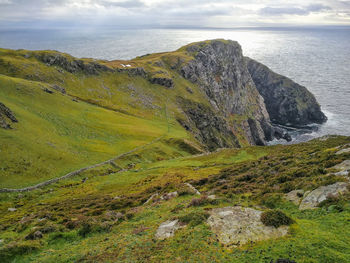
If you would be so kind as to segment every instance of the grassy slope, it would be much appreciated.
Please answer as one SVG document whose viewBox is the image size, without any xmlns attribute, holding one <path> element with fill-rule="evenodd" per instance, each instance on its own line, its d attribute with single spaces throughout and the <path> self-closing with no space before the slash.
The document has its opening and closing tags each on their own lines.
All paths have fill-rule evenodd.
<svg viewBox="0 0 350 263">
<path fill-rule="evenodd" d="M 300 188 L 310 190 L 322 185 L 345 179 L 327 175 L 330 166 L 350 158 L 350 154 L 336 155 L 336 146 L 350 142 L 348 137 L 337 137 L 324 142 L 317 140 L 300 145 L 261 147 L 250 147 L 240 150 L 224 150 L 209 155 L 179 158 L 155 162 L 141 161 L 130 171 L 101 176 L 103 170 L 92 171 L 37 191 L 21 194 L 2 194 L 0 211 L 3 215 L 0 222 L 2 226 L 1 236 L 6 244 L 0 251 L 5 261 L 24 262 L 71 262 L 80 260 L 90 262 L 268 262 L 272 259 L 289 258 L 301 262 L 349 262 L 350 251 L 347 245 L 350 241 L 350 230 L 347 226 L 350 214 L 349 198 L 338 201 L 344 211 L 329 210 L 325 208 L 308 211 L 299 211 L 297 207 L 281 198 L 282 194 L 292 189 Z M 179 230 L 174 237 L 164 241 L 154 240 L 154 234 L 159 224 L 169 219 L 192 213 L 204 213 L 208 208 L 235 205 L 251 206 L 259 205 L 263 209 L 280 209 L 297 221 L 286 238 L 249 245 L 238 249 L 222 247 L 204 222 Z M 194 196 L 186 195 L 170 200 L 147 205 L 141 205 L 155 192 L 164 193 L 180 189 L 183 181 L 189 181 L 202 192 L 214 191 L 219 199 L 215 204 L 205 204 L 198 207 L 186 207 Z M 52 232 L 45 234 L 42 240 L 24 240 L 30 232 L 54 225 Z M 127 215 L 123 221 L 113 222 L 107 215 L 108 211 L 120 211 Z M 92 227 L 85 236 L 79 234 L 87 221 Z M 147 149 L 134 153 L 130 158 L 144 155 Z M 6 211 L 8 207 L 17 207 L 18 211 L 11 213 Z M 224 177 L 226 181 L 224 185 L 219 183 Z M 18 223 L 24 216 L 26 223 Z M 39 223 L 38 218 L 48 218 Z M 89 178 L 86 182 L 82 183 L 82 178 Z M 106 224 L 111 224 L 111 228 L 106 228 Z"/>
<path fill-rule="evenodd" d="M 0 50 L 0 100 L 14 112 L 19 122 L 13 125 L 13 130 L 0 130 L 0 187 L 24 187 L 94 163 L 100 162 L 165 135 L 160 141 L 116 161 L 118 166 L 131 168 L 124 172 L 107 165 L 35 191 L 21 194 L 0 194 L 0 262 L 75 262 L 79 260 L 91 262 L 266 262 L 279 258 L 291 258 L 299 262 L 349 262 L 350 211 L 348 196 L 337 201 L 344 211 L 321 209 L 301 212 L 292 204 L 281 199 L 282 194 L 294 189 L 312 190 L 319 186 L 345 179 L 327 175 L 330 167 L 350 157 L 350 155 L 335 155 L 335 147 L 350 142 L 350 138 L 340 137 L 297 145 L 264 147 L 247 147 L 243 149 L 228 149 L 202 156 L 188 156 L 197 152 L 194 138 L 175 121 L 183 116 L 175 103 L 178 95 L 194 102 L 209 104 L 198 87 L 180 77 L 173 69 L 190 58 L 182 52 L 154 54 L 129 61 L 99 62 L 113 68 L 120 68 L 121 63 L 129 63 L 134 67 L 144 67 L 151 75 L 161 77 L 172 77 L 176 85 L 171 89 L 152 84 L 145 78 L 133 77 L 121 72 L 103 72 L 97 76 L 80 73 L 72 74 L 56 66 L 50 67 L 39 61 L 33 55 L 52 51 L 39 52 Z M 264 209 L 280 209 L 296 220 L 288 236 L 282 239 L 255 244 L 238 249 L 226 248 L 220 245 L 205 223 L 200 221 L 177 232 L 174 238 L 164 241 L 155 240 L 154 235 L 158 225 L 168 219 L 190 214 L 201 214 L 211 207 L 226 206 L 236 204 L 252 207 L 258 205 Z M 215 204 L 204 204 L 198 207 L 186 207 L 195 196 L 186 195 L 167 201 L 158 202 L 146 206 L 142 205 L 151 195 L 182 189 L 184 182 L 190 182 L 204 193 L 215 193 L 219 199 Z M 56 91 L 52 94 L 44 93 L 43 88 L 51 88 L 54 83 L 66 89 L 67 96 Z M 41 230 L 45 234 L 41 240 L 28 240 L 28 234 Z M 123 220 L 113 221 L 107 214 L 111 211 L 124 213 Z M 17 207 L 17 212 L 8 212 L 9 207 Z M 231 117 L 239 122 L 240 116 Z M 69 60 L 75 59 L 65 54 Z M 77 103 L 71 98 L 79 98 Z M 244 137 L 240 144 L 245 145 Z M 188 86 L 194 93 L 187 91 Z"/>
<path fill-rule="evenodd" d="M 8 106 L 19 119 L 19 123 L 12 125 L 14 130 L 0 130 L 0 142 L 3 147 L 0 171 L 0 187 L 16 188 L 31 185 L 53 177 L 60 176 L 70 171 L 105 160 L 166 134 L 166 138 L 171 138 L 175 139 L 172 144 L 165 140 L 157 146 L 159 153 L 157 158 L 169 158 L 188 155 L 187 149 L 179 147 L 180 140 L 186 139 L 192 142 L 196 141 L 175 120 L 178 110 L 174 102 L 178 93 L 194 101 L 205 101 L 202 94 L 190 83 L 175 75 L 176 88 L 170 89 L 157 85 L 153 85 L 145 79 L 140 77 L 131 77 L 126 73 L 113 73 L 105 72 L 97 76 L 80 73 L 72 74 L 55 66 L 50 67 L 38 61 L 35 57 L 25 58 L 25 54 L 39 54 L 52 51 L 44 51 L 36 52 L 4 50 L 0 50 L 0 88 L 1 102 Z M 52 94 L 44 93 L 43 88 L 50 88 L 54 83 L 66 89 L 68 95 L 63 95 L 56 91 Z M 186 86 L 193 88 L 193 95 L 185 91 Z M 71 98 L 78 98 L 79 102 L 74 102 Z M 146 64 L 144 59 L 139 64 Z"/>
</svg>

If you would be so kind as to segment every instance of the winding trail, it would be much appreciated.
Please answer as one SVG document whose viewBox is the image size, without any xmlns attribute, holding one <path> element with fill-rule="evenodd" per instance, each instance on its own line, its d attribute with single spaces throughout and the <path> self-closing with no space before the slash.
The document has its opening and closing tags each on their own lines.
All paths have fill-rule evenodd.
<svg viewBox="0 0 350 263">
<path fill-rule="evenodd" d="M 48 185 L 55 183 L 67 178 L 78 175 L 83 172 L 98 167 L 108 164 L 115 166 L 114 161 L 115 161 L 127 155 L 142 149 L 155 143 L 165 137 L 170 131 L 170 126 L 169 124 L 167 107 L 165 104 L 164 111 L 165 109 L 165 114 L 167 125 L 167 132 L 161 136 L 157 138 L 146 144 L 137 147 L 129 151 L 123 153 L 106 161 L 89 166 L 71 172 L 63 176 L 51 179 L 35 185 L 17 189 L 3 188 L 0 189 L 0 193 L 21 192 L 31 191 L 37 189 L 41 188 Z"/>
</svg>

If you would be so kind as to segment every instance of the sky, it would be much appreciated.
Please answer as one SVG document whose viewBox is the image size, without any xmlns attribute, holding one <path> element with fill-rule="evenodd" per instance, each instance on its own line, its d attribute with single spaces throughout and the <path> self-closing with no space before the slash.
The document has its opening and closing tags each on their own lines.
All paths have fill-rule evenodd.
<svg viewBox="0 0 350 263">
<path fill-rule="evenodd" d="M 164 27 L 217 27 L 226 28 L 246 26 L 259 26 L 308 25 L 312 26 L 319 25 L 350 25 L 350 0 L 296 0 L 290 1 L 280 0 L 161 0 L 0 0 L 0 27 L 41 27 L 45 28 L 56 27 L 97 27 L 102 26 L 135 27 L 157 26 Z"/>
</svg>

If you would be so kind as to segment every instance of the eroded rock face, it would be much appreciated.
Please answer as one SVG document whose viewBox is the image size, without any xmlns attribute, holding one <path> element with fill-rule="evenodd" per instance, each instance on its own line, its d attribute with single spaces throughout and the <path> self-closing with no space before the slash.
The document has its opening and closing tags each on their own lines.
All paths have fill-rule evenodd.
<svg viewBox="0 0 350 263">
<path fill-rule="evenodd" d="M 278 238 L 284 236 L 288 233 L 289 226 L 282 226 L 278 228 L 270 226 L 265 226 L 260 219 L 262 212 L 251 208 L 238 207 L 230 207 L 213 209 L 210 216 L 207 221 L 213 231 L 217 236 L 220 242 L 225 245 L 240 246 L 252 242 L 256 242 L 273 238 Z"/>
<path fill-rule="evenodd" d="M 252 144 L 265 145 L 272 132 L 269 116 L 265 107 L 264 101 L 257 90 L 248 70 L 243 56 L 241 47 L 236 41 L 215 40 L 204 42 L 193 44 L 187 47 L 187 52 L 195 58 L 184 65 L 180 70 L 183 77 L 198 85 L 204 91 L 215 111 L 215 115 L 227 117 L 233 114 L 247 117 L 247 123 L 243 127 L 246 137 L 250 139 Z M 226 147 L 226 145 L 220 145 L 220 147 Z M 227 124 L 228 128 L 231 125 Z"/>
<path fill-rule="evenodd" d="M 169 238 L 173 236 L 174 236 L 175 231 L 182 227 L 181 226 L 178 220 L 175 220 L 171 221 L 169 220 L 161 224 L 157 230 L 155 237 L 161 240 Z"/>
<path fill-rule="evenodd" d="M 264 65 L 250 58 L 246 58 L 248 69 L 257 89 L 264 99 L 266 107 L 272 122 L 277 124 L 295 126 L 297 127 L 313 123 L 324 123 L 327 119 L 326 117 L 322 112 L 314 96 L 304 87 L 294 82 L 288 78 L 275 73 Z"/>
<path fill-rule="evenodd" d="M 37 53 L 33 53 L 35 57 L 41 61 L 49 66 L 58 66 L 71 73 L 83 72 L 87 74 L 94 75 L 98 74 L 100 72 L 113 71 L 113 70 L 103 65 L 96 62 L 85 62 L 82 60 L 78 60 L 71 57 L 67 55 L 66 56 L 57 52 L 51 51 L 53 52 Z"/>
<path fill-rule="evenodd" d="M 325 200 L 330 196 L 337 196 L 346 192 L 348 183 L 342 182 L 338 182 L 331 185 L 326 186 L 322 186 L 312 191 L 304 198 L 300 204 L 299 209 L 303 210 L 316 208 L 321 202 Z"/>
<path fill-rule="evenodd" d="M 11 129 L 11 124 L 10 126 L 9 121 L 13 123 L 19 122 L 18 121 L 11 110 L 2 103 L 0 101 L 0 128 L 9 129 Z"/>
</svg>

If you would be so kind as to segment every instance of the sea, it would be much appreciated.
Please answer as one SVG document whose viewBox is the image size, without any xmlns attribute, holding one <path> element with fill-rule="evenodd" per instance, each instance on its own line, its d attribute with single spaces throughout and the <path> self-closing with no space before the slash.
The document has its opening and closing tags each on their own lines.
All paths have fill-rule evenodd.
<svg viewBox="0 0 350 263">
<path fill-rule="evenodd" d="M 309 89 L 315 96 L 329 120 L 324 125 L 315 125 L 306 130 L 300 131 L 292 131 L 293 142 L 305 141 L 328 134 L 345 135 L 350 136 L 350 27 L 342 26 L 329 26 L 327 27 L 276 27 L 262 28 L 256 27 L 225 29 L 215 28 L 206 29 L 190 28 L 181 29 L 177 28 L 128 29 L 112 28 L 94 28 L 84 29 L 80 28 L 62 29 L 0 29 L 0 48 L 39 50 L 57 50 L 81 58 L 87 57 L 91 58 L 112 60 L 117 59 L 129 59 L 150 53 L 176 50 L 182 46 L 192 42 L 218 38 L 234 40 L 241 44 L 244 55 L 257 60 L 268 66 L 274 71 L 290 78 Z M 272 143 L 282 143 L 280 140 Z"/>
</svg>

